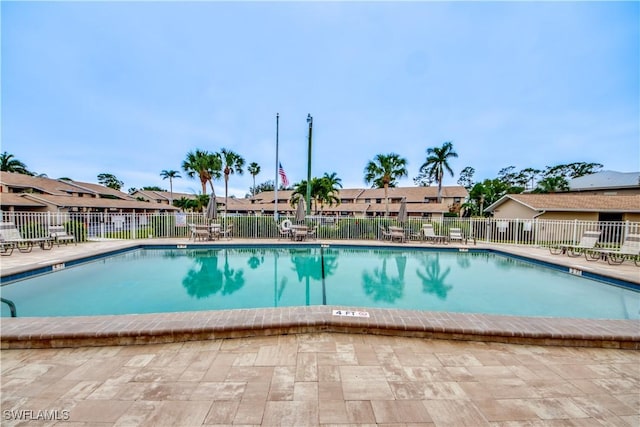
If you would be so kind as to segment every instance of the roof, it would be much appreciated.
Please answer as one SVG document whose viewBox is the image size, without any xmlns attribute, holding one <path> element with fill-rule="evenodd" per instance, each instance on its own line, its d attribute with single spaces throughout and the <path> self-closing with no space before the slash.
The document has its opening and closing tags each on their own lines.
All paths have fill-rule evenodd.
<svg viewBox="0 0 640 427">
<path fill-rule="evenodd" d="M 423 203 L 426 198 L 437 198 L 437 187 L 393 187 L 388 189 L 388 195 L 389 199 L 399 199 L 406 197 L 407 202 L 416 202 Z M 367 189 L 359 188 L 348 188 L 346 189 L 339 189 L 336 195 L 339 199 L 350 200 L 355 200 L 359 202 L 363 202 L 367 199 L 371 199 L 384 198 L 384 188 L 371 188 Z M 442 186 L 442 198 L 454 198 L 458 197 L 463 199 L 468 197 L 468 191 L 462 186 Z M 253 197 L 256 203 L 274 202 L 275 198 L 275 191 L 266 191 L 257 194 Z M 289 190 L 282 190 L 278 192 L 278 200 L 290 200 L 293 191 Z"/>
<path fill-rule="evenodd" d="M 425 198 L 437 198 L 438 189 L 437 186 L 430 187 L 393 187 L 388 189 L 388 197 L 391 199 L 399 199 L 406 197 L 407 202 L 424 202 Z M 468 197 L 468 191 L 462 186 L 442 186 L 442 198 L 454 198 L 458 197 L 463 199 Z M 358 198 L 360 200 L 370 198 L 384 198 L 384 188 L 365 189 Z"/>
<path fill-rule="evenodd" d="M 8 172 L 0 172 L 0 183 L 5 186 L 15 188 L 33 189 L 39 192 L 50 194 L 66 195 L 67 194 L 74 193 L 93 194 L 90 190 L 80 188 L 70 185 L 65 181 L 27 175 L 23 174 Z"/>
<path fill-rule="evenodd" d="M 514 194 L 506 195 L 485 209 L 486 212 L 491 212 L 504 203 L 511 200 L 526 206 L 535 211 L 570 211 L 593 212 L 621 212 L 640 213 L 640 195 L 591 195 L 575 194 L 553 193 L 551 194 Z"/>
<path fill-rule="evenodd" d="M 101 198 L 94 198 L 39 194 L 24 193 L 21 197 L 40 202 L 44 202 L 58 207 L 77 208 L 87 207 L 88 208 L 125 209 L 148 210 L 180 210 L 172 206 L 161 204 L 132 200 Z M 1 203 L 5 204 L 4 199 Z"/>
<path fill-rule="evenodd" d="M 581 191 L 599 189 L 614 189 L 634 187 L 640 188 L 640 172 L 633 172 L 627 173 L 612 171 L 604 171 L 572 179 L 569 183 L 569 187 L 571 191 Z"/>
<path fill-rule="evenodd" d="M 13 206 L 26 207 L 39 208 L 46 207 L 46 204 L 24 197 L 27 193 L 0 193 L 0 204 L 5 205 Z"/>
</svg>

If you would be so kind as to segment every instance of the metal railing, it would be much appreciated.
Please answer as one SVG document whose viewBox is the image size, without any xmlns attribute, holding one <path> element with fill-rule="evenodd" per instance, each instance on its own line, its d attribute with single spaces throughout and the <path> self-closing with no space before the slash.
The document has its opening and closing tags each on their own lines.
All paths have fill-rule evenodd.
<svg viewBox="0 0 640 427">
<path fill-rule="evenodd" d="M 585 231 L 596 230 L 601 232 L 599 246 L 618 247 L 628 234 L 640 234 L 640 222 L 607 222 L 571 220 L 538 220 L 446 217 L 438 220 L 430 220 L 422 218 L 411 218 L 401 223 L 394 218 L 372 217 L 365 218 L 325 216 L 321 217 L 306 217 L 305 224 L 318 227 L 317 238 L 336 240 L 376 240 L 382 238 L 382 230 L 391 225 L 400 226 L 404 229 L 408 239 L 417 238 L 424 223 L 433 223 L 435 234 L 447 236 L 451 228 L 460 228 L 466 238 L 472 238 L 478 242 L 522 245 L 545 246 L 559 244 L 576 244 Z M 24 238 L 44 237 L 48 235 L 48 227 L 54 225 L 64 225 L 67 231 L 75 235 L 78 242 L 90 240 L 123 239 L 190 238 L 190 224 L 206 225 L 211 222 L 201 213 L 96 213 L 12 212 L 2 211 L 1 221 L 15 223 Z M 230 216 L 218 218 L 215 222 L 221 223 L 223 227 L 233 223 L 233 238 L 275 239 L 280 237 L 279 226 L 271 215 Z M 278 222 L 288 219 L 295 223 L 294 217 L 280 216 Z"/>
</svg>

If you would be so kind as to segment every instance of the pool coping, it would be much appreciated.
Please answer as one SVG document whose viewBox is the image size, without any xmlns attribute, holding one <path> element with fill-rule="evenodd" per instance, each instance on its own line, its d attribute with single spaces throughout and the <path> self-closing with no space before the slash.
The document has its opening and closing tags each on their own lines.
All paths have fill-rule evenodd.
<svg viewBox="0 0 640 427">
<path fill-rule="evenodd" d="M 227 310 L 103 316 L 4 318 L 0 321 L 0 348 L 49 348 L 162 343 L 212 339 L 322 332 L 358 333 L 443 339 L 483 341 L 526 344 L 614 348 L 640 350 L 640 320 L 620 320 L 526 317 L 513 316 L 335 306 L 301 306 L 295 307 Z M 485 250 L 492 250 L 543 262 L 550 262 L 542 256 L 532 256 L 530 247 L 522 253 L 516 248 L 485 246 Z M 125 242 L 115 251 L 147 246 L 183 245 L 184 241 L 154 242 Z M 553 257 L 553 264 L 569 268 L 576 268 L 574 260 Z M 81 255 L 53 260 L 60 262 L 69 262 L 92 255 L 85 252 Z M 336 246 L 345 245 L 354 246 L 349 242 L 326 242 Z M 96 251 L 95 255 L 113 252 L 113 248 Z M 278 243 L 250 241 L 246 243 L 268 245 Z M 335 315 L 333 310 L 350 311 L 346 314 Z M 448 245 L 447 250 L 467 249 Z M 361 242 L 360 246 L 372 246 L 372 242 Z M 369 317 L 357 317 L 364 312 Z M 237 240 L 228 244 L 238 246 Z M 317 245 L 325 242 L 313 242 Z M 408 248 L 413 245 L 401 245 Z"/>
</svg>

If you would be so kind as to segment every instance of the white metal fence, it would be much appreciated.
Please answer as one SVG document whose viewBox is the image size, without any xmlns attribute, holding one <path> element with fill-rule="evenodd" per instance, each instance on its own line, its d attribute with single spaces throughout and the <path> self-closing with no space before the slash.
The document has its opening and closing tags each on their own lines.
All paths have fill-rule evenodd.
<svg viewBox="0 0 640 427">
<path fill-rule="evenodd" d="M 460 228 L 465 236 L 478 242 L 542 246 L 557 244 L 576 244 L 585 231 L 598 229 L 602 233 L 599 242 L 601 246 L 618 247 L 628 234 L 640 234 L 640 222 L 617 222 L 501 219 L 483 218 L 462 218 L 446 217 L 441 220 L 429 221 L 419 218 L 411 218 L 402 223 L 392 218 L 377 217 L 371 218 L 337 217 L 306 217 L 305 224 L 318 227 L 317 238 L 323 239 L 348 240 L 352 239 L 371 240 L 381 239 L 381 230 L 390 225 L 403 226 L 408 238 L 416 237 L 424 223 L 432 222 L 437 235 L 448 235 L 450 228 Z M 50 225 L 63 225 L 70 232 L 74 234 L 79 242 L 100 239 L 183 238 L 187 240 L 190 236 L 189 224 L 206 224 L 210 222 L 200 213 L 125 214 L 115 213 L 39 213 L 2 211 L 1 221 L 15 223 L 24 238 L 47 236 Z M 224 225 L 233 224 L 233 236 L 237 238 L 268 239 L 278 238 L 280 234 L 273 216 L 230 216 L 216 220 Z M 294 218 L 280 215 L 279 222 L 288 219 L 295 223 Z"/>
</svg>

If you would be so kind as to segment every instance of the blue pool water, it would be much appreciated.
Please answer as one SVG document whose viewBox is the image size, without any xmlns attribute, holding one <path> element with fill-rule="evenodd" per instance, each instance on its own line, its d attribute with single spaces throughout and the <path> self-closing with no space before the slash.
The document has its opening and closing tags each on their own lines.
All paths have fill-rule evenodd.
<svg viewBox="0 0 640 427">
<path fill-rule="evenodd" d="M 624 319 L 640 319 L 640 292 L 576 276 L 565 272 L 491 252 L 442 252 L 430 250 L 363 248 L 278 247 L 236 248 L 169 249 L 138 249 L 4 285 L 1 289 L 2 297 L 14 301 L 19 317 L 123 314 L 331 304 L 347 307 L 370 307 L 531 316 Z M 6 304 L 2 304 L 2 316 L 10 315 Z"/>
</svg>

